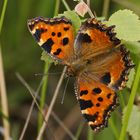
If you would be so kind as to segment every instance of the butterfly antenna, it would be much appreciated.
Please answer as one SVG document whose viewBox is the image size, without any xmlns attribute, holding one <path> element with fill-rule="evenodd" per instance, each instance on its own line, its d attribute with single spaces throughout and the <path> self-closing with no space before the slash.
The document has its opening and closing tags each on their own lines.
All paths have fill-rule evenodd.
<svg viewBox="0 0 140 140">
<path fill-rule="evenodd" d="M 61 72 L 56 72 L 52 73 L 36 73 L 35 76 L 44 76 L 53 75 L 57 75 L 63 73 Z"/>
<path fill-rule="evenodd" d="M 66 83 L 63 94 L 61 102 L 62 105 L 64 102 L 64 100 L 66 92 L 67 86 L 70 78 L 69 76 L 66 82 Z"/>
</svg>

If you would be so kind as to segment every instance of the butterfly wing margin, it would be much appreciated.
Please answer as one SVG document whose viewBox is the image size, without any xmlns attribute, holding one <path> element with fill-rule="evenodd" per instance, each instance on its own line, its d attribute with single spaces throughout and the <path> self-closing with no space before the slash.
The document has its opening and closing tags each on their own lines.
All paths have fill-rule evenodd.
<svg viewBox="0 0 140 140">
<path fill-rule="evenodd" d="M 50 18 L 37 17 L 37 18 L 30 19 L 27 23 L 29 30 L 41 48 L 43 48 L 51 57 L 60 62 L 65 63 L 70 61 L 71 57 L 72 55 L 73 57 L 74 50 L 73 46 L 74 38 L 74 33 L 71 21 L 65 18 L 66 17 L 56 18 Z"/>
<path fill-rule="evenodd" d="M 105 85 L 96 81 L 85 81 L 82 77 L 78 79 L 75 85 L 75 90 L 80 106 L 83 116 L 87 121 L 90 127 L 96 132 L 101 130 L 105 127 L 107 127 L 108 122 L 108 118 L 109 118 L 111 113 L 115 108 L 118 104 L 117 103 L 117 96 L 115 92 L 111 89 Z"/>
</svg>

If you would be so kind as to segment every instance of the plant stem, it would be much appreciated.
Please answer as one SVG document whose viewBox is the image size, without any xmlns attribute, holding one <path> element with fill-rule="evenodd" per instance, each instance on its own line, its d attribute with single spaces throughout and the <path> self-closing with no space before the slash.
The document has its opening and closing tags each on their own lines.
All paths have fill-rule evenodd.
<svg viewBox="0 0 140 140">
<path fill-rule="evenodd" d="M 104 0 L 103 8 L 102 15 L 103 16 L 106 18 L 107 18 L 109 9 L 110 0 Z"/>
<path fill-rule="evenodd" d="M 40 108 L 43 109 L 45 103 L 46 93 L 48 80 L 48 76 L 45 76 L 43 82 L 41 91 L 40 104 Z M 43 118 L 41 113 L 39 113 L 38 116 L 38 133 L 40 129 L 43 121 Z M 48 62 L 45 63 L 44 74 L 48 73 L 50 63 Z"/>
<path fill-rule="evenodd" d="M 125 136 L 127 129 L 128 124 L 132 109 L 134 100 L 136 93 L 136 92 L 138 88 L 140 77 L 140 61 L 137 68 L 136 76 L 135 74 L 135 79 L 133 84 L 131 92 L 128 103 L 126 110 L 126 112 L 124 116 L 124 120 L 123 125 L 121 131 L 119 140 L 124 140 L 125 138 Z"/>
<path fill-rule="evenodd" d="M 40 140 L 47 125 L 47 123 L 49 119 L 51 112 L 55 103 L 57 96 L 59 92 L 59 90 L 63 80 L 67 67 L 65 66 L 60 78 L 56 88 L 52 99 L 49 107 L 47 113 L 45 117 L 45 122 L 43 122 L 43 124 L 38 135 L 36 140 Z"/>
<path fill-rule="evenodd" d="M 56 0 L 55 8 L 54 12 L 54 16 L 56 16 L 58 13 L 59 12 L 60 0 Z"/>
<path fill-rule="evenodd" d="M 93 140 L 94 138 L 93 131 L 89 126 L 88 129 L 88 136 L 87 140 Z"/>
<path fill-rule="evenodd" d="M 71 10 L 66 1 L 64 0 L 62 0 L 62 2 L 67 10 L 70 11 L 71 11 Z"/>
<path fill-rule="evenodd" d="M 25 132 L 27 129 L 31 116 L 34 106 L 36 102 L 36 99 L 40 90 L 42 84 L 43 78 L 41 81 L 36 91 L 37 92 L 33 91 L 33 88 L 32 90 L 24 79 L 23 79 L 19 73 L 16 73 L 17 78 L 18 78 L 23 85 L 28 89 L 30 93 L 34 92 L 35 94 L 34 98 L 33 99 L 32 103 L 30 107 L 29 112 L 27 116 L 26 121 L 23 128 L 19 138 L 19 140 L 22 140 L 24 136 Z"/>
<path fill-rule="evenodd" d="M 16 73 L 17 78 L 19 79 L 22 84 L 26 87 L 33 99 L 33 100 L 32 104 L 34 103 L 35 103 L 38 109 L 42 115 L 43 116 L 43 120 L 45 121 L 45 117 L 43 112 L 38 103 L 36 99 L 40 100 L 39 96 L 37 96 L 38 93 L 42 84 L 42 82 L 44 78 L 42 79 L 37 89 L 37 91 L 34 91 L 29 85 L 23 78 L 19 73 Z M 54 119 L 65 131 L 72 140 L 76 140 L 75 136 L 72 134 L 72 133 L 59 118 L 52 110 L 51 114 Z M 33 106 L 32 108 L 33 105 L 31 105 L 30 109 L 29 110 L 28 116 L 26 120 L 26 122 L 24 126 L 24 128 L 21 135 L 19 140 L 22 140 L 24 133 L 26 129 L 25 127 L 28 125 L 28 121 L 30 117 L 32 110 Z M 45 105 L 48 110 L 48 106 L 46 103 Z M 1 109 L 0 112 L 1 114 Z"/>
<path fill-rule="evenodd" d="M 4 0 L 3 8 L 2 11 L 0 19 L 0 34 L 1 36 L 2 25 L 3 27 L 3 22 L 4 18 L 7 5 L 8 0 Z"/>
<path fill-rule="evenodd" d="M 6 119 L 7 117 L 8 118 L 9 114 L 8 113 L 8 104 L 6 90 L 5 80 L 3 68 L 3 63 L 1 49 L 1 45 L 0 47 L 0 88 L 1 102 L 1 107 L 2 107 L 1 109 L 4 116 L 6 116 L 6 117 L 5 119 L 5 117 L 2 117 L 3 121 L 4 133 L 4 140 L 8 140 L 10 136 L 10 126 L 8 120 L 8 119 Z"/>
<path fill-rule="evenodd" d="M 8 117 L 7 118 L 9 117 L 8 110 L 8 104 L 6 90 L 5 79 L 4 74 L 3 63 L 2 56 L 1 45 L 0 47 L 0 79 L 1 77 L 0 82 L 0 87 L 1 103 L 2 109 L 1 109 L 4 116 Z M 4 140 L 8 140 L 10 137 L 10 125 L 8 121 L 5 117 L 1 118 L 3 119 L 4 135 Z M 1 34 L 2 29 L 5 13 L 7 5 L 7 2 L 9 1 L 5 0 L 4 1 L 4 2 L 1 15 L 0 20 L 0 36 Z"/>
</svg>

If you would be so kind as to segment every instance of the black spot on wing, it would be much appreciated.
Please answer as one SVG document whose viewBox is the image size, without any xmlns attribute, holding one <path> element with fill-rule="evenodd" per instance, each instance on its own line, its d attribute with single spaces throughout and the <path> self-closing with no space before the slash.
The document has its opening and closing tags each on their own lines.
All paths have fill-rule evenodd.
<svg viewBox="0 0 140 140">
<path fill-rule="evenodd" d="M 59 48 L 58 48 L 56 52 L 52 53 L 55 55 L 59 55 L 62 50 Z"/>
<path fill-rule="evenodd" d="M 112 94 L 110 93 L 109 94 L 108 92 L 107 97 L 109 100 Z"/>
<path fill-rule="evenodd" d="M 88 90 L 82 90 L 81 89 L 80 96 L 85 95 L 89 94 L 88 93 Z"/>
<path fill-rule="evenodd" d="M 84 43 L 91 43 L 92 41 L 90 36 L 86 33 L 87 34 L 81 33 L 79 37 L 80 37 L 79 40 L 80 41 L 82 41 Z"/>
<path fill-rule="evenodd" d="M 89 122 L 90 121 L 94 122 L 97 118 L 98 117 L 98 113 L 96 113 L 93 115 L 87 114 L 83 114 L 84 118 Z"/>
<path fill-rule="evenodd" d="M 50 53 L 52 48 L 52 46 L 54 43 L 52 39 L 50 37 L 41 47 L 46 51 L 48 52 L 46 53 Z"/>
<path fill-rule="evenodd" d="M 103 91 L 99 88 L 95 88 L 91 91 L 93 91 L 93 94 L 99 94 Z"/>
<path fill-rule="evenodd" d="M 52 36 L 55 36 L 57 34 L 54 32 L 52 32 Z"/>
<path fill-rule="evenodd" d="M 93 106 L 93 102 L 92 104 L 91 100 L 87 100 L 79 99 L 80 106 L 81 110 L 86 110 L 84 109 L 91 108 Z"/>
<path fill-rule="evenodd" d="M 101 81 L 105 84 L 109 84 L 111 81 L 111 76 L 109 72 L 105 73 L 101 78 Z"/>
<path fill-rule="evenodd" d="M 103 98 L 102 97 L 98 97 L 98 101 L 101 102 L 103 101 Z"/>
<path fill-rule="evenodd" d="M 69 27 L 64 27 L 64 31 L 65 31 L 69 30 Z"/>
<path fill-rule="evenodd" d="M 69 40 L 66 36 L 65 38 L 63 38 L 62 42 L 64 46 L 68 44 Z"/>
<path fill-rule="evenodd" d="M 62 33 L 61 35 L 61 32 L 58 32 L 57 36 L 60 37 L 61 37 Z"/>
<path fill-rule="evenodd" d="M 100 103 L 98 103 L 97 102 L 96 107 L 100 107 Z"/>
<path fill-rule="evenodd" d="M 33 35 L 37 42 L 41 41 L 40 40 L 41 34 L 47 31 L 47 29 L 44 30 L 43 28 L 39 29 L 36 29 L 35 33 Z"/>
</svg>

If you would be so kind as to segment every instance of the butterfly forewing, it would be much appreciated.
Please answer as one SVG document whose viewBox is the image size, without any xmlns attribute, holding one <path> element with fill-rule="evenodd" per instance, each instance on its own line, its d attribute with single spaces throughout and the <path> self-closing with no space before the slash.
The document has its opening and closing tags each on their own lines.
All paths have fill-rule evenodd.
<svg viewBox="0 0 140 140">
<path fill-rule="evenodd" d="M 73 48 L 74 34 L 72 24 L 69 20 L 64 17 L 62 18 L 45 18 L 40 17 L 36 18 L 28 20 L 28 27 L 31 33 L 34 37 L 35 39 L 38 43 L 48 54 L 54 58 L 54 59 L 59 60 L 63 63 L 65 63 L 70 60 L 72 55 L 73 57 Z"/>
<path fill-rule="evenodd" d="M 81 27 L 75 41 L 75 50 L 77 55 L 79 55 L 79 57 L 83 57 L 88 59 L 89 58 L 94 57 L 100 54 L 103 54 L 107 52 L 111 49 L 115 47 L 120 43 L 120 40 L 115 37 L 115 33 L 113 31 L 115 26 L 108 27 L 100 22 L 101 21 L 97 21 L 94 17 L 93 19 L 88 19 Z"/>
</svg>

